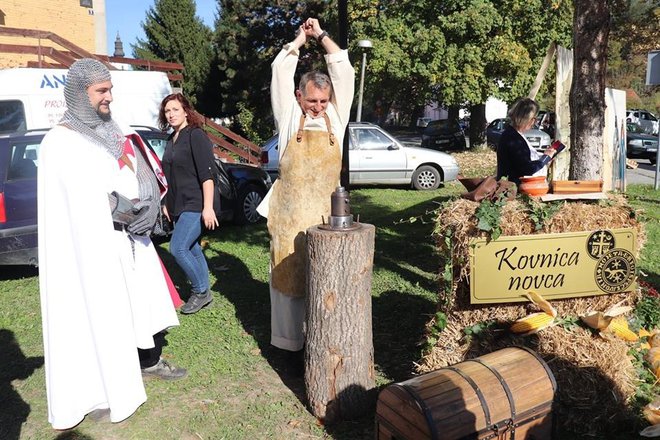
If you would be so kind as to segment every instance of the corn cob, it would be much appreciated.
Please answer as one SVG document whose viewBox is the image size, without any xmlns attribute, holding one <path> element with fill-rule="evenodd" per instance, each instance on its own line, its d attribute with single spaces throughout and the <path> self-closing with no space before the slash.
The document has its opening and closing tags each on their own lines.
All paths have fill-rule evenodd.
<svg viewBox="0 0 660 440">
<path fill-rule="evenodd" d="M 554 323 L 555 317 L 545 312 L 537 312 L 529 315 L 514 322 L 510 328 L 513 333 L 522 334 L 533 334 L 538 332 L 543 329 L 548 327 Z"/>
<path fill-rule="evenodd" d="M 617 317 L 613 318 L 606 330 L 612 333 L 616 336 L 626 341 L 633 342 L 637 341 L 639 339 L 637 335 L 629 329 L 627 320 L 622 315 Z"/>
</svg>

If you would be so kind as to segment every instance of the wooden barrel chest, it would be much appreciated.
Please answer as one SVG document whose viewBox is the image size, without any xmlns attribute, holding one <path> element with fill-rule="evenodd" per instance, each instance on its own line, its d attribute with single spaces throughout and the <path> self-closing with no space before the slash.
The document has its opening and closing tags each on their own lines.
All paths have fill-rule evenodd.
<svg viewBox="0 0 660 440">
<path fill-rule="evenodd" d="M 556 388 L 556 382 L 546 363 L 534 352 L 526 348 L 510 347 L 447 367 L 386 387 L 379 395 L 376 412 L 376 440 L 411 440 L 432 439 L 447 440 L 470 439 L 513 439 L 541 440 L 550 439 L 552 435 L 552 405 Z"/>
</svg>

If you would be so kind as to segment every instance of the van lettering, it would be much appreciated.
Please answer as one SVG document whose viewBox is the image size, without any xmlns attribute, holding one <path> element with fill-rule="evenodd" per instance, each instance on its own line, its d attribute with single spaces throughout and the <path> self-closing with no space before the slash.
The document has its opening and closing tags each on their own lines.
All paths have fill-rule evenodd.
<svg viewBox="0 0 660 440">
<path fill-rule="evenodd" d="M 48 75 L 44 74 L 41 83 L 40 88 L 47 88 L 56 89 L 60 87 L 60 85 L 64 86 L 66 81 L 66 75 L 64 74 L 58 77 L 57 75 Z"/>
</svg>

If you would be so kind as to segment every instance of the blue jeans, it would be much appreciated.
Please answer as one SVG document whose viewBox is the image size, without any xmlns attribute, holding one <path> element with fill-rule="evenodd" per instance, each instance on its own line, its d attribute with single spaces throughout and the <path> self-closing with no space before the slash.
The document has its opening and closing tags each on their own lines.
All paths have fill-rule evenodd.
<svg viewBox="0 0 660 440">
<path fill-rule="evenodd" d="M 199 241 L 201 234 L 201 212 L 195 212 L 185 211 L 179 215 L 175 222 L 174 229 L 170 242 L 170 252 L 184 272 L 191 283 L 192 289 L 193 294 L 202 294 L 208 290 L 209 286 L 209 274 L 207 262 L 201 248 Z"/>
</svg>

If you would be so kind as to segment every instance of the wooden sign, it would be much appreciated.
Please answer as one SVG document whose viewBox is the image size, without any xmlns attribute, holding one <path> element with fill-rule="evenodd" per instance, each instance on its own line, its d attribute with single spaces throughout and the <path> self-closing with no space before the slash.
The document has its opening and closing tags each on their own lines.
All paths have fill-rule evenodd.
<svg viewBox="0 0 660 440">
<path fill-rule="evenodd" d="M 480 304 L 527 301 L 525 293 L 535 291 L 547 299 L 572 298 L 630 291 L 636 288 L 635 231 L 630 228 L 587 232 L 544 234 L 517 236 L 501 236 L 496 240 L 475 239 L 471 240 L 470 265 L 470 285 L 471 303 Z"/>
</svg>

